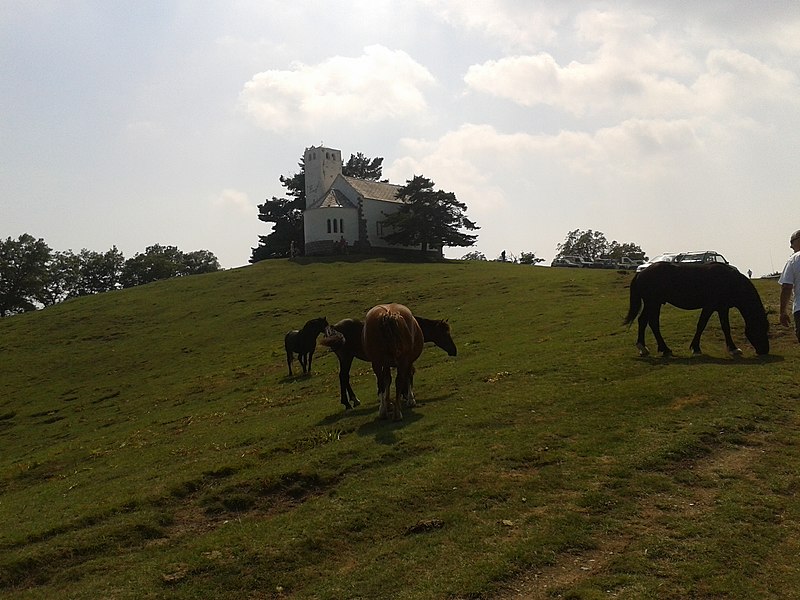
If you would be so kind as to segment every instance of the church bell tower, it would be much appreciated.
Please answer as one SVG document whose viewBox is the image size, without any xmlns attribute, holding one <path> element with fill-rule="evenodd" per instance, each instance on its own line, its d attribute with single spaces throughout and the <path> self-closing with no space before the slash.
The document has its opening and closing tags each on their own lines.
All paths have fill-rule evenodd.
<svg viewBox="0 0 800 600">
<path fill-rule="evenodd" d="M 341 150 L 314 146 L 306 149 L 304 153 L 306 208 L 315 204 L 328 190 L 337 176 L 342 172 Z"/>
</svg>

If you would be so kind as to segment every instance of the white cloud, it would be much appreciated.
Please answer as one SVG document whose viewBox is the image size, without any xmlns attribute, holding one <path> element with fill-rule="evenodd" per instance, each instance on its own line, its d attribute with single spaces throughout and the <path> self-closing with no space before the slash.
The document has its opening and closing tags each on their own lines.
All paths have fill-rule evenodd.
<svg viewBox="0 0 800 600">
<path fill-rule="evenodd" d="M 731 114 L 735 109 L 746 110 L 753 104 L 773 100 L 794 102 L 800 96 L 797 76 L 787 69 L 767 63 L 742 51 L 726 48 L 695 48 L 664 33 L 656 33 L 656 23 L 651 17 L 594 11 L 587 11 L 576 18 L 576 29 L 583 44 L 585 59 L 560 65 L 550 53 L 507 57 L 470 66 L 463 80 L 471 90 L 508 100 L 526 108 L 541 105 L 551 106 L 577 116 L 609 116 L 620 119 L 637 118 L 684 118 Z"/>
<path fill-rule="evenodd" d="M 452 26 L 472 32 L 476 31 L 496 41 L 508 50 L 531 50 L 553 41 L 556 36 L 556 27 L 567 14 L 567 10 L 558 3 L 532 2 L 528 0 L 517 1 L 499 0 L 485 0 L 481 2 L 465 2 L 461 0 L 420 0 L 421 4 L 432 10 L 438 17 Z"/>
<path fill-rule="evenodd" d="M 297 128 L 313 129 L 317 124 L 334 121 L 361 124 L 401 118 L 419 113 L 427 107 L 422 89 L 434 83 L 432 74 L 403 51 L 393 51 L 377 44 L 364 48 L 364 54 L 355 58 L 335 56 L 313 66 L 297 63 L 289 70 L 270 70 L 255 74 L 240 93 L 240 104 L 249 116 L 262 128 L 275 131 Z"/>
<path fill-rule="evenodd" d="M 213 201 L 213 205 L 227 211 L 231 211 L 240 214 L 251 216 L 256 212 L 256 207 L 250 201 L 248 194 L 234 189 L 224 189 Z"/>
</svg>

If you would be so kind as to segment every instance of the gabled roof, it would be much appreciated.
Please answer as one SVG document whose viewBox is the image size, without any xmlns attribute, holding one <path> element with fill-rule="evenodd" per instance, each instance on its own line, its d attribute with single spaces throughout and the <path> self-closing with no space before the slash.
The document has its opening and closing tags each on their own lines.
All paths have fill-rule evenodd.
<svg viewBox="0 0 800 600">
<path fill-rule="evenodd" d="M 343 176 L 344 179 L 363 197 L 368 199 L 385 201 L 398 203 L 401 202 L 397 197 L 397 191 L 403 186 L 371 180 L 366 180 L 353 177 Z"/>
<path fill-rule="evenodd" d="M 313 209 L 328 208 L 350 208 L 354 209 L 357 208 L 341 191 L 332 189 L 318 202 L 309 208 Z"/>
</svg>

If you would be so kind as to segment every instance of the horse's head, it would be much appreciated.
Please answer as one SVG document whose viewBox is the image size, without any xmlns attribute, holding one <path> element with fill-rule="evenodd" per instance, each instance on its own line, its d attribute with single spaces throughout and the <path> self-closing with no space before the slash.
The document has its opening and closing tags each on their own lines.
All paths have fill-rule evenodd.
<svg viewBox="0 0 800 600">
<path fill-rule="evenodd" d="M 328 322 L 326 317 L 318 317 L 307 322 L 305 327 L 314 332 L 318 334 L 323 333 L 329 326 Z"/>
<path fill-rule="evenodd" d="M 758 355 L 768 355 L 770 346 L 769 341 L 769 325 L 765 314 L 763 319 L 759 317 L 751 318 L 745 320 L 745 336 L 754 348 Z"/>
<path fill-rule="evenodd" d="M 451 330 L 449 324 L 446 320 L 439 320 L 434 322 L 431 339 L 433 343 L 447 352 L 449 356 L 457 356 L 457 348 L 451 336 Z"/>
<path fill-rule="evenodd" d="M 741 277 L 745 284 L 745 290 L 739 308 L 745 322 L 745 336 L 754 348 L 758 355 L 765 355 L 769 353 L 769 322 L 762 302 L 757 290 L 750 280 L 742 275 Z"/>
</svg>

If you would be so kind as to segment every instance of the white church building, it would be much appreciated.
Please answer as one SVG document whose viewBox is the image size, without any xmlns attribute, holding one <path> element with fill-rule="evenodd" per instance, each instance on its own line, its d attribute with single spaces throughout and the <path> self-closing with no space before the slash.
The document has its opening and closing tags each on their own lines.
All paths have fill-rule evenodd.
<svg viewBox="0 0 800 600">
<path fill-rule="evenodd" d="M 345 176 L 341 173 L 343 164 L 340 150 L 313 146 L 304 151 L 306 207 L 303 216 L 306 255 L 328 255 L 342 252 L 345 246 L 359 252 L 400 252 L 421 249 L 389 244 L 382 237 L 387 233 L 381 223 L 388 215 L 398 210 L 402 203 L 397 197 L 397 192 L 402 186 L 388 183 Z M 441 249 L 435 248 L 432 253 L 441 255 Z"/>
</svg>

